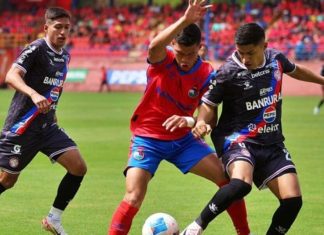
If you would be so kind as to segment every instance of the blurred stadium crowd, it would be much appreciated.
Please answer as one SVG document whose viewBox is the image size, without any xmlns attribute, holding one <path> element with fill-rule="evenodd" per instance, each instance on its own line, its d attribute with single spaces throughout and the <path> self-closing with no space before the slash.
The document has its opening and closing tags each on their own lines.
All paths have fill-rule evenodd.
<svg viewBox="0 0 324 235">
<path fill-rule="evenodd" d="M 275 47 L 297 60 L 308 60 L 324 57 L 324 0 L 287 0 L 247 1 L 243 4 L 234 0 L 216 3 L 209 1 L 214 4 L 209 14 L 208 26 L 210 59 L 223 60 L 234 50 L 233 40 L 235 31 L 242 22 L 257 22 L 267 29 L 269 45 Z M 75 54 L 88 55 L 128 55 L 133 52 L 141 53 L 144 55 L 150 40 L 163 28 L 176 20 L 182 13 L 188 1 L 184 1 L 175 7 L 168 4 L 159 6 L 147 4 L 132 4 L 113 6 L 107 1 L 104 5 L 102 1 L 97 1 L 102 4 L 94 4 L 86 6 L 73 6 L 70 1 L 51 1 L 65 7 L 70 3 L 69 8 L 73 15 L 74 25 L 71 32 L 72 36 L 68 44 L 68 49 Z M 49 1 L 28 1 L 12 0 L 1 8 L 0 21 L 0 48 L 15 48 L 20 47 L 43 35 L 43 13 Z M 202 21 L 201 26 L 206 29 Z"/>
</svg>

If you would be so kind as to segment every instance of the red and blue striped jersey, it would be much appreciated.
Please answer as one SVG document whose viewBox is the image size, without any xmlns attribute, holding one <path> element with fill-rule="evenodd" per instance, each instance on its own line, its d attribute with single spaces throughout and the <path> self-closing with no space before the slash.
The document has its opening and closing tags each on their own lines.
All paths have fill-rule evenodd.
<svg viewBox="0 0 324 235">
<path fill-rule="evenodd" d="M 172 140 L 181 138 L 190 132 L 190 128 L 182 128 L 178 129 L 173 132 L 167 131 L 162 125 L 164 121 L 172 115 L 187 116 L 192 116 L 199 104 L 202 96 L 208 88 L 209 82 L 214 75 L 214 71 L 212 67 L 208 62 L 204 62 L 199 57 L 192 68 L 186 72 L 180 70 L 175 59 L 175 55 L 171 50 L 167 50 L 166 58 L 162 62 L 149 65 L 147 71 L 147 86 L 144 94 L 133 114 L 130 127 L 133 134 L 140 136 L 154 138 L 164 140 Z"/>
</svg>

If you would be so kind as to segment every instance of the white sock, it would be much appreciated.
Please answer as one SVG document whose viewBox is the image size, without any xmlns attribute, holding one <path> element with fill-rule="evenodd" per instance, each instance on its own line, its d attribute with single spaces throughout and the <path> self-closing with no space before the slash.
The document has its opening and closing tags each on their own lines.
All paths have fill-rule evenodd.
<svg viewBox="0 0 324 235">
<path fill-rule="evenodd" d="M 51 207 L 51 208 L 49 212 L 48 217 L 52 220 L 59 220 L 59 221 L 61 220 L 61 216 L 63 212 L 63 210 L 58 209 L 54 207 Z"/>
</svg>

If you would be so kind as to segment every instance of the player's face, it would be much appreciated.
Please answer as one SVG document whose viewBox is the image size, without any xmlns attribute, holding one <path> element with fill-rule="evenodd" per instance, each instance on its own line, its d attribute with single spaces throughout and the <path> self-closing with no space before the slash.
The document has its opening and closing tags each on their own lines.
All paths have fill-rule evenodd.
<svg viewBox="0 0 324 235">
<path fill-rule="evenodd" d="M 263 42 L 256 45 L 252 44 L 246 45 L 236 45 L 236 49 L 242 63 L 250 70 L 256 69 L 261 66 L 264 62 L 264 52 L 267 46 L 268 45 L 264 42 Z"/>
<path fill-rule="evenodd" d="M 44 29 L 47 39 L 56 50 L 59 50 L 63 48 L 69 35 L 71 25 L 70 23 L 70 19 L 65 17 L 64 18 L 60 18 L 55 20 L 49 21 L 45 24 Z"/>
<path fill-rule="evenodd" d="M 198 57 L 198 53 L 200 46 L 199 44 L 195 44 L 191 46 L 186 46 L 173 42 L 172 44 L 174 51 L 176 60 L 181 70 L 185 71 L 189 71 L 194 65 L 196 62 Z"/>
</svg>

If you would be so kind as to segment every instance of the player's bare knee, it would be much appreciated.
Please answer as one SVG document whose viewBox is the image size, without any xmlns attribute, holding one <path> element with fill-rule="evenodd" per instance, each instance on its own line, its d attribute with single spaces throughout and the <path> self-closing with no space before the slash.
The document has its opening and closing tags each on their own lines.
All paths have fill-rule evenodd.
<svg viewBox="0 0 324 235">
<path fill-rule="evenodd" d="M 135 207 L 140 207 L 140 206 L 142 203 L 144 199 L 145 195 L 145 193 L 137 191 L 130 191 L 126 193 L 124 200 L 125 200 L 131 205 Z"/>
<path fill-rule="evenodd" d="M 84 176 L 85 175 L 87 171 L 87 167 L 85 163 L 83 161 L 79 161 L 75 163 L 74 162 L 73 166 L 68 167 L 68 172 L 73 175 L 82 176 Z"/>
<path fill-rule="evenodd" d="M 16 177 L 5 176 L 1 176 L 0 178 L 0 182 L 3 187 L 7 189 L 9 189 L 13 187 L 14 187 L 14 186 L 17 181 L 18 177 L 14 176 Z"/>
</svg>

